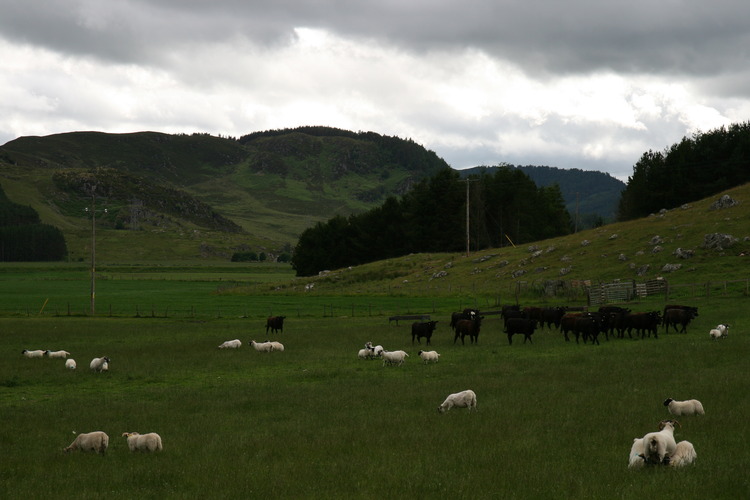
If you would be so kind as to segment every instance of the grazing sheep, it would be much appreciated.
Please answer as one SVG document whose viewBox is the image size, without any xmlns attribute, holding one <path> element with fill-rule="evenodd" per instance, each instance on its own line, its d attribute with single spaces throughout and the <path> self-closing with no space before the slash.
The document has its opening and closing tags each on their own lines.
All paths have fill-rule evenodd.
<svg viewBox="0 0 750 500">
<path fill-rule="evenodd" d="M 25 349 L 22 351 L 22 355 L 28 358 L 39 358 L 43 357 L 46 351 L 42 350 L 29 350 Z"/>
<path fill-rule="evenodd" d="M 101 431 L 96 431 L 94 432 L 78 434 L 72 443 L 63 450 L 67 452 L 78 450 L 83 451 L 93 451 L 101 454 L 105 454 L 109 442 L 109 438 L 107 434 Z"/>
<path fill-rule="evenodd" d="M 704 409 L 702 403 L 699 401 L 694 399 L 683 401 L 676 401 L 671 398 L 669 398 L 664 401 L 664 406 L 667 406 L 670 413 L 675 416 L 704 415 Z"/>
<path fill-rule="evenodd" d="M 391 365 L 396 364 L 394 365 L 400 366 L 404 363 L 405 359 L 408 355 L 405 351 L 401 350 L 396 351 L 382 351 L 383 363 L 383 367 L 387 364 Z"/>
<path fill-rule="evenodd" d="M 46 350 L 45 352 L 44 350 L 44 355 L 50 358 L 58 358 L 65 359 L 71 354 L 68 352 L 63 350 L 55 351 Z"/>
<path fill-rule="evenodd" d="M 361 359 L 371 359 L 375 357 L 373 349 L 365 348 L 364 349 L 360 349 L 358 352 L 358 358 Z"/>
<path fill-rule="evenodd" d="M 284 345 L 281 343 L 277 341 L 267 341 L 267 343 L 270 343 L 273 351 L 277 351 L 282 352 L 284 351 Z"/>
<path fill-rule="evenodd" d="M 75 370 L 77 366 L 75 360 L 71 358 L 72 359 L 67 359 L 65 363 L 65 367 L 70 370 Z"/>
<path fill-rule="evenodd" d="M 162 451 L 163 447 L 161 437 L 156 433 L 149 433 L 141 435 L 137 432 L 132 432 L 130 433 L 126 432 L 121 435 L 127 438 L 127 443 L 131 452 L 137 451 L 146 452 Z"/>
<path fill-rule="evenodd" d="M 435 351 L 424 351 L 420 350 L 418 353 L 419 357 L 423 360 L 425 364 L 432 362 L 437 363 L 439 360 L 440 354 Z"/>
<path fill-rule="evenodd" d="M 263 342 L 259 343 L 251 339 L 250 344 L 256 351 L 261 352 L 271 352 L 273 349 L 273 345 L 269 342 Z"/>
<path fill-rule="evenodd" d="M 464 391 L 452 394 L 451 393 L 438 408 L 439 413 L 444 413 L 454 407 L 459 408 L 477 409 L 477 397 L 473 390 L 464 390 Z"/>
<path fill-rule="evenodd" d="M 647 464 L 668 464 L 671 456 L 676 452 L 676 443 L 674 437 L 674 430 L 675 424 L 680 425 L 676 420 L 665 420 L 660 423 L 660 431 L 648 433 L 643 437 L 644 459 Z"/>
<path fill-rule="evenodd" d="M 233 340 L 229 340 L 222 343 L 222 344 L 217 347 L 220 349 L 236 349 L 241 347 L 242 343 L 239 339 L 235 339 Z"/>
<path fill-rule="evenodd" d="M 90 369 L 95 372 L 100 373 L 108 370 L 108 366 L 110 359 L 106 356 L 104 357 L 94 358 L 90 363 Z"/>
<path fill-rule="evenodd" d="M 634 438 L 630 453 L 628 467 L 632 469 L 638 468 L 642 468 L 645 464 L 643 440 L 642 438 Z"/>
<path fill-rule="evenodd" d="M 682 441 L 677 443 L 674 454 L 670 458 L 669 466 L 677 468 L 685 466 L 693 463 L 697 457 L 694 447 L 689 441 Z"/>
<path fill-rule="evenodd" d="M 724 338 L 728 336 L 729 325 L 720 324 L 715 328 L 710 330 L 709 333 L 710 337 L 714 340 L 716 340 L 720 338 Z"/>
</svg>

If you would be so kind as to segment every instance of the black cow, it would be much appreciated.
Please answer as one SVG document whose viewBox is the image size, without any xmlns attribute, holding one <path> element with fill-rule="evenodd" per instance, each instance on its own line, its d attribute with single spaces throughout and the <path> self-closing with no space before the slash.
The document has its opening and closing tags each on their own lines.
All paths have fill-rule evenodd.
<svg viewBox="0 0 750 500">
<path fill-rule="evenodd" d="M 661 315 L 660 311 L 652 311 L 648 312 L 639 312 L 626 314 L 623 319 L 624 325 L 627 330 L 629 337 L 632 337 L 631 333 L 634 328 L 641 334 L 641 338 L 644 338 L 647 332 L 649 336 L 653 333 L 655 338 L 658 338 L 658 326 L 661 322 Z"/>
<path fill-rule="evenodd" d="M 664 314 L 663 321 L 665 325 L 665 333 L 669 332 L 669 327 L 673 326 L 676 332 L 678 332 L 677 324 L 681 326 L 679 333 L 686 333 L 686 327 L 695 316 L 697 316 L 697 308 L 690 308 L 686 309 L 678 308 L 673 308 L 669 309 L 666 309 Z"/>
<path fill-rule="evenodd" d="M 464 319 L 469 320 L 473 319 L 479 312 L 478 310 L 470 308 L 466 308 L 460 312 L 453 312 L 451 316 L 450 326 L 455 332 L 457 322 Z"/>
<path fill-rule="evenodd" d="M 585 344 L 590 337 L 592 344 L 600 345 L 598 338 L 599 333 L 607 331 L 606 315 L 596 312 L 598 313 L 584 313 L 575 319 L 573 330 L 576 336 L 576 341 L 578 344 L 579 336 L 582 336 Z"/>
<path fill-rule="evenodd" d="M 421 344 L 420 339 L 421 337 L 425 337 L 427 339 L 426 344 L 430 346 L 431 337 L 436 328 L 437 321 L 430 321 L 426 322 L 414 322 L 412 325 L 412 345 L 416 337 L 417 343 Z"/>
<path fill-rule="evenodd" d="M 484 317 L 478 315 L 471 319 L 465 319 L 459 320 L 456 324 L 454 341 L 454 345 L 460 336 L 463 346 L 465 343 L 465 336 L 469 335 L 471 343 L 478 343 L 478 337 L 481 326 L 481 322 Z"/>
<path fill-rule="evenodd" d="M 507 333 L 509 344 L 512 344 L 512 336 L 515 334 L 524 334 L 524 344 L 527 340 L 532 343 L 531 335 L 534 333 L 538 322 L 534 319 L 518 318 L 509 318 L 505 324 L 505 333 Z"/>
<path fill-rule="evenodd" d="M 573 332 L 576 336 L 576 340 L 578 344 L 578 342 L 580 333 L 575 331 L 575 323 L 578 318 L 583 316 L 584 312 L 569 312 L 564 314 L 560 322 L 560 329 L 564 336 L 566 342 L 570 341 L 568 336 L 568 332 Z"/>
<path fill-rule="evenodd" d="M 266 332 L 268 335 L 269 329 L 275 333 L 279 331 L 283 332 L 283 325 L 285 316 L 272 316 L 267 318 L 266 327 Z"/>
<path fill-rule="evenodd" d="M 691 311 L 693 312 L 693 317 L 698 317 L 698 308 L 693 306 L 682 305 L 674 304 L 669 304 L 664 306 L 662 317 L 662 321 L 666 326 L 666 321 L 667 311 L 670 309 L 679 309 Z"/>
<path fill-rule="evenodd" d="M 542 309 L 540 320 L 540 326 L 545 325 L 547 328 L 552 329 L 553 324 L 556 329 L 560 329 L 560 321 L 563 316 L 567 311 L 567 307 L 558 306 L 560 307 L 547 307 Z"/>
</svg>

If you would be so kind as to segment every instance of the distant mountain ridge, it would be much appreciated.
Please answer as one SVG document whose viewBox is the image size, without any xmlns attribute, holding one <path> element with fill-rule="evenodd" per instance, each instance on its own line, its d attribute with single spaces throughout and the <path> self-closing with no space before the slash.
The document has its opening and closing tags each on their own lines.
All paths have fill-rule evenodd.
<svg viewBox="0 0 750 500">
<path fill-rule="evenodd" d="M 613 222 L 616 216 L 618 204 L 622 191 L 626 188 L 626 184 L 607 173 L 596 171 L 586 171 L 579 169 L 564 169 L 546 166 L 524 166 L 502 165 L 491 167 L 477 167 L 461 170 L 462 177 L 473 175 L 479 175 L 484 171 L 490 172 L 494 169 L 501 168 L 515 168 L 520 170 L 535 182 L 539 187 L 546 187 L 558 183 L 567 208 L 574 220 L 577 212 L 579 220 L 579 228 L 591 227 L 601 222 Z"/>
<path fill-rule="evenodd" d="M 372 132 L 354 132 L 327 127 L 303 127 L 257 132 L 236 139 L 199 134 L 172 135 L 155 132 L 112 134 L 97 132 L 75 132 L 39 137 L 22 137 L 0 146 L 0 182 L 12 201 L 34 207 L 44 222 L 57 226 L 65 233 L 72 259 L 87 258 L 89 223 L 84 210 L 91 201 L 94 184 L 98 205 L 109 210 L 97 218 L 102 241 L 96 247 L 114 258 L 129 255 L 127 245 L 115 246 L 114 241 L 137 239 L 140 257 L 171 255 L 175 258 L 227 258 L 235 251 L 250 248 L 276 254 L 293 246 L 304 229 L 337 215 L 360 213 L 379 206 L 389 197 L 403 195 L 416 183 L 450 166 L 435 153 L 408 139 L 385 136 Z M 579 210 L 585 214 L 589 197 L 614 198 L 607 174 L 578 171 L 575 176 L 579 192 L 584 182 L 593 192 L 580 198 Z M 522 167 L 529 176 L 553 173 L 568 203 L 567 177 L 564 170 L 545 167 Z M 599 181 L 604 187 L 601 192 L 595 189 Z M 181 254 L 192 248 L 190 256 Z"/>
</svg>

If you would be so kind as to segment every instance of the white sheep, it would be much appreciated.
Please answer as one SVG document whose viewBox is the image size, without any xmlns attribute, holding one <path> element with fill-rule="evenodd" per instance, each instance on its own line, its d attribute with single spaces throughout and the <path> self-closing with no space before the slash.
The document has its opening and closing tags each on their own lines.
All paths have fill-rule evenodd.
<svg viewBox="0 0 750 500">
<path fill-rule="evenodd" d="M 664 402 L 664 406 L 667 406 L 670 413 L 675 416 L 704 415 L 704 409 L 702 403 L 699 401 L 694 399 L 683 401 L 676 401 L 671 398 L 667 398 Z"/>
<path fill-rule="evenodd" d="M 68 352 L 63 350 L 55 351 L 46 350 L 45 352 L 44 350 L 44 355 L 49 358 L 56 358 L 65 359 L 71 354 Z"/>
<path fill-rule="evenodd" d="M 109 441 L 109 437 L 105 432 L 99 431 L 78 434 L 72 443 L 63 450 L 67 452 L 78 450 L 83 451 L 93 451 L 101 454 L 105 454 Z"/>
<path fill-rule="evenodd" d="M 728 334 L 729 325 L 719 324 L 716 328 L 709 330 L 709 334 L 712 339 L 715 340 L 722 338 L 727 338 Z"/>
<path fill-rule="evenodd" d="M 270 341 L 271 346 L 273 351 L 277 351 L 282 352 L 284 351 L 284 345 L 281 343 L 277 341 Z"/>
<path fill-rule="evenodd" d="M 358 358 L 361 359 L 371 359 L 373 351 L 371 349 L 365 348 L 364 349 L 360 349 L 358 352 Z"/>
<path fill-rule="evenodd" d="M 630 451 L 628 467 L 632 469 L 638 468 L 642 468 L 645 464 L 643 440 L 642 438 L 636 438 L 633 440 L 633 444 Z"/>
<path fill-rule="evenodd" d="M 465 390 L 457 393 L 450 394 L 438 408 L 439 412 L 443 413 L 454 407 L 459 408 L 467 408 L 470 410 L 477 410 L 477 397 L 473 390 Z"/>
<path fill-rule="evenodd" d="M 163 447 L 162 444 L 162 440 L 159 434 L 155 433 L 140 434 L 137 432 L 126 432 L 121 435 L 127 438 L 127 443 L 131 452 L 138 451 L 147 452 L 162 451 Z"/>
<path fill-rule="evenodd" d="M 382 351 L 383 362 L 383 366 L 387 365 L 385 364 L 391 365 L 396 364 L 394 365 L 400 366 L 404 363 L 405 359 L 408 355 L 405 351 L 401 350 L 396 351 Z"/>
<path fill-rule="evenodd" d="M 669 463 L 670 457 L 676 452 L 676 443 L 674 437 L 674 432 L 675 424 L 679 425 L 677 421 L 673 420 L 660 421 L 660 431 L 646 434 L 643 438 L 643 454 L 645 462 L 649 464 L 665 464 Z"/>
<path fill-rule="evenodd" d="M 424 351 L 420 350 L 418 353 L 419 356 L 423 361 L 426 365 L 429 362 L 437 363 L 439 360 L 440 354 L 435 351 Z"/>
<path fill-rule="evenodd" d="M 217 347 L 220 349 L 236 349 L 241 347 L 242 343 L 239 339 L 235 339 L 233 340 L 229 340 L 222 343 L 222 344 Z"/>
<path fill-rule="evenodd" d="M 65 362 L 65 368 L 69 369 L 70 370 L 75 370 L 77 366 L 75 360 L 71 358 L 72 359 L 67 359 Z"/>
<path fill-rule="evenodd" d="M 269 342 L 263 342 L 259 343 L 253 340 L 251 340 L 250 344 L 256 351 L 261 352 L 272 352 L 273 348 L 273 345 Z"/>
<path fill-rule="evenodd" d="M 28 358 L 40 358 L 44 356 L 45 351 L 43 350 L 29 350 L 25 349 L 22 351 L 22 355 Z"/>
<path fill-rule="evenodd" d="M 110 359 L 106 356 L 104 357 L 94 358 L 90 363 L 90 369 L 95 372 L 100 373 L 108 370 L 108 366 Z"/>
<path fill-rule="evenodd" d="M 677 443 L 674 454 L 670 457 L 669 466 L 677 468 L 685 466 L 693 463 L 697 457 L 694 447 L 689 441 L 681 441 Z"/>
</svg>

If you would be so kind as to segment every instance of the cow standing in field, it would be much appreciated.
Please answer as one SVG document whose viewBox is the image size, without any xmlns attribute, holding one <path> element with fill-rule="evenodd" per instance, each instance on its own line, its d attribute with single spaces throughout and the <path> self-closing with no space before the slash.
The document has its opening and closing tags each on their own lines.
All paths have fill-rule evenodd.
<svg viewBox="0 0 750 500">
<path fill-rule="evenodd" d="M 430 321 L 426 322 L 416 322 L 412 324 L 412 345 L 416 337 L 417 343 L 421 344 L 420 340 L 421 336 L 426 338 L 426 344 L 430 345 L 432 335 L 436 328 L 437 321 Z"/>
<path fill-rule="evenodd" d="M 484 317 L 476 315 L 472 320 L 464 319 L 457 322 L 454 340 L 454 345 L 460 336 L 463 346 L 465 343 L 465 336 L 469 335 L 471 343 L 478 343 L 478 337 L 481 326 L 481 322 Z"/>
<path fill-rule="evenodd" d="M 512 345 L 512 336 L 515 334 L 524 334 L 524 344 L 527 340 L 532 343 L 533 343 L 531 336 L 534 332 L 537 326 L 537 320 L 533 319 L 519 318 L 509 318 L 505 324 L 505 333 L 507 334 L 509 343 Z"/>
<path fill-rule="evenodd" d="M 283 325 L 285 316 L 272 316 L 267 318 L 266 327 L 266 332 L 268 335 L 269 329 L 274 333 L 278 331 L 283 332 Z"/>
</svg>

